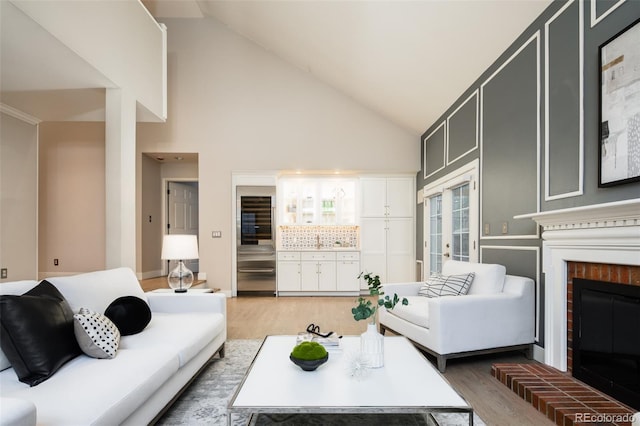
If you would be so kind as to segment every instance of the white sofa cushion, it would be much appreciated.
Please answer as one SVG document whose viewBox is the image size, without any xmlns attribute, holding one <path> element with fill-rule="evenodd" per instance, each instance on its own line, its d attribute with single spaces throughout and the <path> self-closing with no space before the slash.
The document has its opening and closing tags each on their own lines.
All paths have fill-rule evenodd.
<svg viewBox="0 0 640 426">
<path fill-rule="evenodd" d="M 86 273 L 70 276 L 50 278 L 46 279 L 57 287 L 66 299 L 74 312 L 78 312 L 81 307 L 87 308 L 95 312 L 104 313 L 107 307 L 116 299 L 122 296 L 135 296 L 148 301 L 133 271 L 129 268 L 118 268 L 109 270 Z"/>
<path fill-rule="evenodd" d="M 474 278 L 474 273 L 472 272 L 467 274 L 449 275 L 443 275 L 439 273 L 433 273 L 420 289 L 418 294 L 421 296 L 430 297 L 453 296 L 466 295 Z"/>
<path fill-rule="evenodd" d="M 18 382 L 13 369 L 4 370 L 0 375 L 3 396 L 31 400 L 37 407 L 38 425 L 88 425 L 93 424 L 114 425 L 122 423 L 131 413 L 141 405 L 177 371 L 179 362 L 176 352 L 167 345 L 163 348 L 158 347 L 132 350 L 120 350 L 114 359 L 97 359 L 82 355 L 65 364 L 52 378 L 34 387 Z"/>
<path fill-rule="evenodd" d="M 37 412 L 35 404 L 30 401 L 22 399 L 2 397 L 0 400 L 0 407 L 2 407 L 2 417 L 1 422 L 2 426 L 36 426 L 37 422 Z"/>
<path fill-rule="evenodd" d="M 81 308 L 77 314 L 74 314 L 74 332 L 79 345 L 81 349 L 85 354 L 94 358 L 114 358 L 117 352 L 120 340 L 120 332 L 113 322 L 108 318 L 102 314 L 90 311 L 89 309 Z"/>
<path fill-rule="evenodd" d="M 407 296 L 408 305 L 397 304 L 393 309 L 388 309 L 387 312 L 414 324 L 425 328 L 429 328 L 429 319 L 428 298 L 421 296 Z"/>
<path fill-rule="evenodd" d="M 138 349 L 163 346 L 170 346 L 178 349 L 178 354 L 181 367 L 187 363 L 219 334 L 225 326 L 224 316 L 218 313 L 206 312 L 199 312 L 179 314 L 171 314 L 154 312 L 151 321 L 142 333 L 129 336 L 122 336 L 120 349 Z"/>
<path fill-rule="evenodd" d="M 503 289 L 506 272 L 505 266 L 497 264 L 487 264 L 466 262 L 450 260 L 444 263 L 442 270 L 442 275 L 453 275 L 474 272 L 475 276 L 468 292 L 469 295 L 480 294 L 492 294 L 501 293 Z"/>
</svg>

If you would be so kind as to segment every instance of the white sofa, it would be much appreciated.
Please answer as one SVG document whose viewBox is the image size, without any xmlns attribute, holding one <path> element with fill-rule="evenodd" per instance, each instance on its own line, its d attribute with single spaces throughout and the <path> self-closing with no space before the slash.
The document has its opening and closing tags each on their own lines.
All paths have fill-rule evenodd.
<svg viewBox="0 0 640 426">
<path fill-rule="evenodd" d="M 398 304 L 392 311 L 381 307 L 379 314 L 380 329 L 383 334 L 387 330 L 403 335 L 412 341 L 417 346 L 436 357 L 438 368 L 441 372 L 445 371 L 447 359 L 457 358 L 474 354 L 525 349 L 530 358 L 534 341 L 535 301 L 533 280 L 523 277 L 507 275 L 503 265 L 472 263 L 449 260 L 443 266 L 442 275 L 454 275 L 474 272 L 475 276 L 466 295 L 431 298 L 418 295 L 422 282 L 391 284 L 383 284 L 384 295 L 396 295 L 408 298 L 409 304 L 405 306 Z"/>
<path fill-rule="evenodd" d="M 189 293 L 185 294 L 143 292 L 133 271 L 127 267 L 109 270 L 48 279 L 63 295 L 75 314 L 83 306 L 101 314 L 111 302 L 121 296 L 135 296 L 147 301 L 152 314 L 151 319 L 142 332 L 121 337 L 119 349 L 113 359 L 98 359 L 81 354 L 65 364 L 48 379 L 32 387 L 19 381 L 13 368 L 6 368 L 8 363 L 4 353 L 0 354 L 0 364 L 4 369 L 0 374 L 0 425 L 84 425 L 149 424 L 161 414 L 216 353 L 223 357 L 226 338 L 226 297 L 222 294 Z M 0 284 L 0 294 L 21 295 L 37 285 L 37 281 L 21 281 Z"/>
</svg>

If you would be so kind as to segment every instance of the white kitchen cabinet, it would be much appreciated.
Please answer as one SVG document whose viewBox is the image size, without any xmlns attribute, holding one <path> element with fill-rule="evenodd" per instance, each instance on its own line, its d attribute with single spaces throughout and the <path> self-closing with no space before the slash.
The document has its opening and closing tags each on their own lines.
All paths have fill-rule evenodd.
<svg viewBox="0 0 640 426">
<path fill-rule="evenodd" d="M 348 292 L 358 292 L 360 288 L 360 280 L 358 277 L 361 271 L 360 268 L 360 257 L 359 252 L 337 252 L 336 269 L 336 290 Z"/>
<path fill-rule="evenodd" d="M 361 265 L 362 271 L 379 275 L 382 283 L 414 281 L 415 274 L 415 179 L 411 177 L 368 177 L 361 179 L 361 209 L 360 228 Z M 364 280 L 361 285 L 362 290 L 368 289 Z"/>
<path fill-rule="evenodd" d="M 415 246 L 414 223 L 413 218 L 361 218 L 361 263 L 363 271 L 379 275 L 382 283 L 415 281 Z M 362 282 L 362 290 L 367 289 L 366 283 Z"/>
<path fill-rule="evenodd" d="M 332 252 L 301 252 L 301 291 L 336 291 L 336 254 Z"/>
<path fill-rule="evenodd" d="M 382 217 L 386 216 L 395 217 L 414 217 L 415 193 L 415 178 L 411 177 L 368 177 L 360 179 L 361 207 L 360 217 Z"/>
<path fill-rule="evenodd" d="M 359 281 L 358 276 L 360 272 L 359 251 L 334 251 L 328 250 L 308 251 L 278 251 L 277 282 L 278 295 L 314 294 L 339 295 L 357 295 L 359 291 Z"/>
<path fill-rule="evenodd" d="M 356 221 L 356 183 L 355 179 L 337 178 L 291 178 L 287 177 L 281 179 L 279 183 L 279 197 L 280 223 L 284 225 L 353 225 Z"/>
<path fill-rule="evenodd" d="M 277 273 L 277 291 L 301 291 L 301 273 L 300 252 L 278 252 Z"/>
</svg>

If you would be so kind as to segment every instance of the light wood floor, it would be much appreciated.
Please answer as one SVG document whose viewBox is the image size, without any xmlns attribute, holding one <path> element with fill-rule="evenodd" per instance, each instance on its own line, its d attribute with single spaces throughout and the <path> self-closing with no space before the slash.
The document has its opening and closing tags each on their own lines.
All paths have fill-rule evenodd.
<svg viewBox="0 0 640 426">
<path fill-rule="evenodd" d="M 334 331 L 340 335 L 351 335 L 363 333 L 366 328 L 366 322 L 356 322 L 351 315 L 351 307 L 355 306 L 356 297 L 262 297 L 242 296 L 227 300 L 228 326 L 228 339 L 261 339 L 270 334 L 295 334 L 306 329 L 308 324 L 313 323 L 320 326 L 322 332 Z M 449 361 L 444 375 L 451 384 L 471 405 L 488 426 L 528 426 L 552 425 L 553 423 L 490 375 L 491 365 L 496 362 L 535 362 L 527 360 L 520 352 L 467 358 Z"/>
</svg>

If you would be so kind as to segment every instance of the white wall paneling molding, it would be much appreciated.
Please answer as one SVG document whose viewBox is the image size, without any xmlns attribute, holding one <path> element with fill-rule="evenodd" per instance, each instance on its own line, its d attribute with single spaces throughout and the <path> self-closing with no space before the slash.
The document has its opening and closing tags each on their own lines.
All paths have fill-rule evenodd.
<svg viewBox="0 0 640 426">
<path fill-rule="evenodd" d="M 591 6 L 591 26 L 592 28 L 600 22 L 621 5 L 627 0 L 619 0 L 605 11 L 601 15 L 597 16 L 597 4 L 598 0 L 591 0 L 590 4 Z"/>
<path fill-rule="evenodd" d="M 484 138 L 485 116 L 484 107 L 486 86 L 497 76 L 521 53 L 531 44 L 535 42 L 536 54 L 536 68 L 535 72 L 536 78 L 536 134 L 535 138 L 536 142 L 536 198 L 535 203 L 537 212 L 540 212 L 540 198 L 541 178 L 540 174 L 541 154 L 541 136 L 540 132 L 541 122 L 541 81 L 540 68 L 541 52 L 540 31 L 538 30 L 528 39 L 493 73 L 481 84 L 480 89 L 480 168 L 482 176 L 484 176 L 485 165 L 484 146 L 485 143 Z M 533 234 L 507 235 L 485 235 L 482 231 L 480 240 L 539 239 L 540 237 L 539 229 L 537 226 Z M 480 178 L 480 223 L 484 224 L 483 211 L 483 203 L 484 179 Z"/>
<path fill-rule="evenodd" d="M 443 121 L 440 125 L 435 128 L 428 136 L 424 138 L 423 143 L 423 161 L 424 179 L 426 179 L 445 168 L 446 163 L 447 141 L 447 130 L 446 121 Z M 430 140 L 440 129 L 443 129 L 443 137 L 442 142 L 443 150 L 442 165 L 436 169 L 431 171 L 427 170 L 427 150 L 428 144 Z"/>
<path fill-rule="evenodd" d="M 446 162 L 447 166 L 468 154 L 478 148 L 479 140 L 478 130 L 479 126 L 479 91 L 477 88 L 473 93 L 454 110 L 447 118 L 447 129 L 446 158 Z M 474 125 L 475 137 L 475 143 L 473 147 L 467 151 L 451 159 L 449 154 L 450 148 L 450 144 L 449 139 L 451 131 L 451 121 L 454 115 L 469 102 L 475 102 L 475 121 Z"/>
<path fill-rule="evenodd" d="M 544 39 L 545 47 L 545 97 L 545 160 L 545 177 L 545 201 L 578 196 L 583 195 L 584 179 L 584 18 L 584 9 L 583 2 L 579 0 L 570 0 L 545 23 L 545 35 Z M 550 88 L 553 83 L 551 70 L 552 62 L 551 48 L 554 38 L 554 22 L 562 15 L 572 11 L 571 6 L 577 5 L 578 46 L 574 46 L 578 52 L 578 60 L 576 72 L 579 76 L 579 97 L 577 106 L 578 122 L 578 139 L 554 136 L 553 140 L 550 132 L 552 120 L 564 121 L 565 117 L 555 113 L 551 114 Z M 554 178 L 551 161 L 551 149 L 553 145 L 565 145 L 577 143 L 577 158 L 573 159 L 577 164 L 578 175 L 575 184 L 575 190 L 561 193 L 552 194 L 551 182 Z M 569 179 L 565 176 L 555 178 L 565 183 Z M 562 24 L 557 28 L 562 29 Z M 561 69 L 567 68 L 560 65 Z M 560 82 L 565 85 L 565 81 Z M 563 106 L 558 106 L 560 110 Z"/>
</svg>

